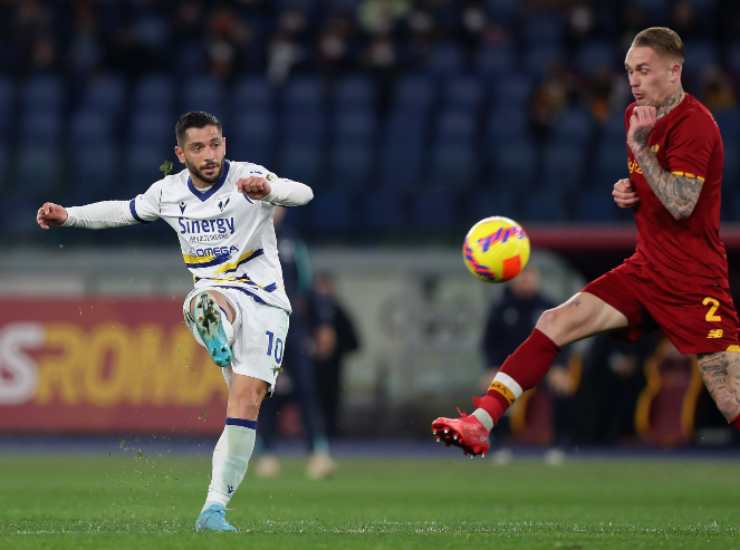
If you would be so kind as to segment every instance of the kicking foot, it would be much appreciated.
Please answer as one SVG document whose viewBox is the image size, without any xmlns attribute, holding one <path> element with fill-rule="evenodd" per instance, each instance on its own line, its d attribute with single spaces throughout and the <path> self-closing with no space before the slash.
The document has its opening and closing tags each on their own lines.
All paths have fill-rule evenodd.
<svg viewBox="0 0 740 550">
<path fill-rule="evenodd" d="M 225 518 L 225 509 L 223 505 L 219 504 L 212 504 L 201 512 L 196 521 L 195 528 L 196 531 L 234 532 L 238 532 L 238 529 L 229 523 Z"/>
<path fill-rule="evenodd" d="M 195 307 L 195 323 L 198 333 L 205 344 L 209 354 L 213 361 L 220 367 L 226 367 L 230 365 L 232 360 L 232 352 L 221 322 L 221 313 L 218 306 L 211 296 L 205 292 L 197 297 L 197 301 Z"/>
<path fill-rule="evenodd" d="M 432 424 L 432 433 L 436 438 L 437 442 L 444 442 L 446 446 L 453 445 L 461 447 L 466 455 L 484 457 L 490 448 L 489 437 L 489 432 L 475 416 L 462 413 L 459 418 L 449 418 L 441 417 L 436 419 Z"/>
</svg>

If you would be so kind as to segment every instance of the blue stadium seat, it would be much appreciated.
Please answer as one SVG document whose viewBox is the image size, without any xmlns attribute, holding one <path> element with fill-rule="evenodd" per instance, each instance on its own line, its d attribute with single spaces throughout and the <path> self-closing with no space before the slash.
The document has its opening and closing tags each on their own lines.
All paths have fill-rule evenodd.
<svg viewBox="0 0 740 550">
<path fill-rule="evenodd" d="M 227 157 L 236 160 L 249 161 L 269 166 L 272 162 L 274 156 L 275 138 L 275 126 L 272 115 L 268 109 L 264 111 L 243 111 L 231 118 L 228 127 L 224 129 L 227 142 Z"/>
<path fill-rule="evenodd" d="M 488 13 L 493 19 L 502 23 L 510 23 L 519 15 L 520 0 L 486 0 L 486 8 Z"/>
<path fill-rule="evenodd" d="M 729 67 L 732 72 L 736 78 L 740 77 L 740 41 L 736 41 L 729 49 L 728 56 L 728 61 Z"/>
<path fill-rule="evenodd" d="M 283 144 L 282 150 L 278 156 L 279 175 L 291 179 L 302 182 L 318 190 L 325 186 L 323 171 L 321 173 L 321 151 L 318 147 L 307 144 L 295 145 L 289 142 Z"/>
<path fill-rule="evenodd" d="M 321 109 L 323 101 L 323 89 L 321 81 L 318 77 L 296 77 L 285 84 L 281 96 L 283 108 L 296 111 L 307 110 L 317 110 Z"/>
<path fill-rule="evenodd" d="M 113 138 L 113 126 L 111 118 L 98 111 L 89 111 L 78 111 L 71 116 L 69 128 L 69 139 L 72 144 L 91 145 L 110 142 Z"/>
<path fill-rule="evenodd" d="M 701 42 L 697 41 L 691 43 L 686 46 L 685 55 L 685 70 L 691 74 L 698 75 L 702 74 L 708 66 L 719 66 L 719 56 L 715 46 L 710 42 Z"/>
<path fill-rule="evenodd" d="M 476 59 L 477 72 L 481 77 L 487 80 L 501 77 L 504 78 L 512 72 L 516 59 L 516 54 L 513 48 L 506 46 L 500 46 L 496 47 L 487 47 L 480 50 Z"/>
<path fill-rule="evenodd" d="M 141 112 L 135 111 L 132 115 L 130 122 L 128 137 L 128 142 L 133 145 L 145 145 L 151 148 L 158 148 L 171 147 L 175 144 L 174 127 L 174 119 L 169 112 Z"/>
<path fill-rule="evenodd" d="M 421 176 L 421 171 L 423 156 L 423 146 L 418 143 L 400 143 L 396 144 L 386 143 L 381 150 L 380 169 L 381 186 L 399 189 L 409 189 L 418 188 L 422 185 Z"/>
<path fill-rule="evenodd" d="M 411 222 L 415 228 L 423 230 L 427 233 L 439 235 L 449 232 L 456 225 L 462 225 L 460 218 L 460 193 L 451 188 L 433 190 L 425 189 L 413 198 L 411 205 Z"/>
<path fill-rule="evenodd" d="M 578 192 L 575 197 L 575 205 L 574 215 L 575 221 L 598 222 L 608 223 L 617 221 L 619 218 L 619 209 L 615 204 L 611 195 L 611 187 L 607 186 L 601 186 L 591 189 L 584 189 Z"/>
<path fill-rule="evenodd" d="M 308 211 L 309 223 L 312 233 L 329 234 L 338 232 L 347 231 L 352 227 L 354 213 L 351 208 L 352 204 L 350 192 L 340 187 L 335 189 L 325 190 L 317 194 L 315 199 L 309 204 Z"/>
<path fill-rule="evenodd" d="M 23 182 L 22 192 L 24 197 L 32 198 L 38 201 L 50 199 L 52 191 L 61 183 L 61 164 L 57 146 L 45 146 L 31 145 L 20 149 L 16 169 L 15 179 Z"/>
<path fill-rule="evenodd" d="M 439 142 L 432 150 L 430 157 L 429 172 L 425 178 L 424 187 L 454 189 L 466 189 L 472 187 L 477 183 L 478 174 L 478 163 L 476 153 L 470 146 L 460 145 L 451 145 L 443 142 Z"/>
<path fill-rule="evenodd" d="M 430 124 L 430 117 L 426 112 L 412 111 L 397 109 L 391 115 L 387 121 L 383 133 L 383 144 L 392 147 L 403 147 L 406 145 L 415 146 L 424 144 L 427 138 Z"/>
<path fill-rule="evenodd" d="M 555 186 L 549 186 L 542 189 L 538 192 L 531 193 L 528 199 L 523 201 L 521 205 L 523 219 L 525 223 L 530 222 L 563 222 L 567 221 L 567 215 L 565 207 L 566 201 L 564 191 Z"/>
<path fill-rule="evenodd" d="M 521 189 L 528 189 L 533 182 L 537 171 L 537 156 L 535 148 L 531 141 L 518 141 L 509 143 L 504 146 L 489 150 L 490 156 L 494 162 L 492 171 L 489 177 L 498 181 L 504 181 L 507 185 Z"/>
<path fill-rule="evenodd" d="M 377 134 L 377 118 L 372 111 L 359 110 L 361 111 L 337 111 L 335 119 L 335 130 L 334 139 L 337 144 L 349 144 L 359 146 L 363 146 L 369 149 L 373 147 Z"/>
<path fill-rule="evenodd" d="M 321 112 L 313 110 L 305 110 L 291 109 L 282 111 L 280 128 L 282 139 L 297 145 L 313 145 L 318 146 L 324 143 L 326 135 L 326 122 L 324 117 Z"/>
<path fill-rule="evenodd" d="M 361 109 L 370 110 L 374 109 L 375 99 L 375 88 L 371 79 L 366 76 L 353 76 L 341 79 L 338 83 L 334 92 L 334 99 L 336 108 L 341 109 Z"/>
<path fill-rule="evenodd" d="M 4 142 L 8 139 L 3 133 L 10 128 L 14 110 L 15 88 L 13 81 L 9 78 L 0 76 L 0 137 L 0 143 Z"/>
<path fill-rule="evenodd" d="M 525 56 L 524 63 L 529 74 L 537 78 L 541 78 L 552 70 L 552 68 L 563 63 L 563 54 L 557 46 L 554 44 L 549 46 L 538 46 L 529 50 Z"/>
<path fill-rule="evenodd" d="M 23 110 L 27 113 L 45 111 L 59 111 L 64 105 L 65 98 L 64 85 L 61 77 L 48 75 L 44 76 L 33 76 L 25 83 L 22 86 L 19 94 L 23 103 Z"/>
<path fill-rule="evenodd" d="M 509 75 L 504 79 L 495 81 L 491 83 L 491 92 L 494 99 L 494 107 L 498 110 L 515 110 L 519 109 L 526 110 L 526 105 L 533 91 L 532 79 L 527 74 L 516 74 Z"/>
<path fill-rule="evenodd" d="M 557 47 L 562 41 L 564 32 L 564 22 L 562 16 L 554 10 L 545 14 L 537 16 L 530 16 L 525 19 L 524 26 L 524 35 L 526 43 L 530 48 L 535 47 L 549 47 L 553 46 Z"/>
<path fill-rule="evenodd" d="M 119 76 L 107 75 L 101 75 L 90 79 L 85 89 L 80 107 L 80 110 L 97 112 L 105 116 L 116 116 L 120 114 L 126 105 L 126 84 L 123 78 Z"/>
<path fill-rule="evenodd" d="M 614 183 L 619 179 L 628 177 L 627 156 L 626 147 L 624 138 L 612 141 L 603 140 L 599 145 L 595 157 L 589 161 L 588 174 L 588 178 L 584 183 L 584 188 L 594 188 L 610 190 Z"/>
<path fill-rule="evenodd" d="M 62 126 L 61 119 L 57 111 L 43 111 L 35 112 L 31 111 L 21 118 L 20 131 L 21 143 L 25 146 L 60 146 Z"/>
<path fill-rule="evenodd" d="M 583 145 L 590 139 L 593 131 L 594 121 L 592 117 L 584 109 L 577 107 L 570 107 L 560 113 L 557 119 L 553 125 L 552 134 L 553 141 Z"/>
<path fill-rule="evenodd" d="M 398 82 L 396 86 L 395 97 L 395 109 L 404 111 L 411 110 L 415 111 L 428 109 L 434 101 L 436 96 L 436 86 L 434 82 L 430 77 L 416 75 L 402 77 Z"/>
<path fill-rule="evenodd" d="M 361 199 L 357 203 L 361 213 L 360 218 L 363 227 L 369 229 L 373 234 L 382 233 L 387 233 L 399 230 L 404 227 L 408 227 L 409 218 L 404 207 L 404 194 L 392 186 L 378 188 L 372 188 L 366 193 L 360 195 Z"/>
<path fill-rule="evenodd" d="M 372 150 L 367 147 L 338 142 L 336 146 L 331 149 L 329 156 L 329 170 L 332 182 L 331 187 L 335 188 L 339 187 L 350 190 L 365 190 L 370 181 L 373 165 L 373 157 Z"/>
<path fill-rule="evenodd" d="M 726 109 L 714 113 L 714 116 L 720 128 L 722 136 L 725 140 L 730 139 L 734 140 L 740 138 L 740 108 L 735 108 L 733 109 Z"/>
<path fill-rule="evenodd" d="M 155 182 L 163 177 L 160 167 L 163 162 L 172 157 L 172 152 L 135 144 L 126 150 L 123 168 L 123 179 L 119 182 L 121 189 L 116 195 L 121 199 L 132 198 L 138 194 L 143 193 Z M 173 160 L 175 168 L 174 173 L 179 172 L 183 167 Z"/>
<path fill-rule="evenodd" d="M 219 80 L 209 77 L 201 76 L 188 79 L 184 84 L 182 92 L 182 101 L 179 112 L 196 111 L 204 111 L 212 113 L 224 122 L 228 115 L 223 86 Z"/>
<path fill-rule="evenodd" d="M 723 186 L 726 197 L 729 189 L 733 195 L 740 193 L 740 135 L 732 139 L 724 139 L 725 150 L 724 163 L 724 177 Z"/>
<path fill-rule="evenodd" d="M 624 124 L 624 111 L 621 109 L 614 109 L 609 115 L 602 127 L 603 133 L 603 138 L 610 141 L 615 141 L 621 139 L 626 140 L 626 132 Z"/>
<path fill-rule="evenodd" d="M 273 103 L 273 93 L 269 83 L 265 78 L 257 77 L 249 77 L 241 79 L 237 82 L 232 91 L 231 100 L 231 112 L 235 115 L 246 110 L 252 112 L 271 110 Z"/>
<path fill-rule="evenodd" d="M 475 112 L 480 108 L 483 96 L 483 92 L 480 79 L 472 77 L 460 77 L 447 80 L 442 89 L 442 98 L 443 108 L 449 111 L 454 110 Z"/>
<path fill-rule="evenodd" d="M 635 0 L 635 4 L 641 8 L 648 16 L 648 20 L 657 21 L 664 21 L 668 19 L 669 15 L 669 9 L 666 0 Z"/>
<path fill-rule="evenodd" d="M 118 148 L 110 144 L 90 145 L 85 155 L 75 155 L 71 156 L 70 173 L 70 184 L 65 192 L 71 203 L 80 204 L 103 200 L 122 199 L 129 198 L 121 194 L 118 182 L 119 167 L 118 162 Z"/>
<path fill-rule="evenodd" d="M 471 226 L 477 221 L 485 217 L 497 215 L 514 216 L 517 209 L 517 190 L 505 183 L 498 185 L 494 182 L 490 182 L 485 185 L 466 193 L 465 196 L 464 221 L 466 226 Z"/>
<path fill-rule="evenodd" d="M 586 149 L 580 146 L 557 142 L 547 146 L 544 151 L 543 158 L 543 165 L 542 180 L 546 185 L 554 184 L 566 190 L 572 190 L 578 187 L 585 170 L 586 156 Z"/>
<path fill-rule="evenodd" d="M 477 118 L 474 112 L 445 112 L 439 115 L 436 136 L 436 141 L 444 146 L 449 145 L 464 145 L 469 148 L 472 147 L 476 133 Z"/>
<path fill-rule="evenodd" d="M 426 63 L 427 68 L 433 76 L 445 78 L 460 74 L 464 68 L 464 62 L 463 53 L 460 48 L 453 42 L 442 43 L 434 47 Z"/>
<path fill-rule="evenodd" d="M 579 71 L 588 75 L 592 75 L 605 68 L 612 70 L 615 63 L 615 49 L 613 45 L 604 41 L 592 41 L 581 47 L 577 53 L 576 58 L 576 65 Z"/>
<path fill-rule="evenodd" d="M 489 148 L 495 147 L 499 147 L 508 143 L 526 140 L 528 135 L 529 127 L 528 115 L 523 109 L 507 109 L 502 107 L 489 114 L 486 131 L 486 143 Z"/>
<path fill-rule="evenodd" d="M 174 107 L 174 92 L 173 83 L 170 77 L 165 75 L 155 75 L 141 78 L 134 86 L 134 90 L 133 94 L 134 100 L 134 110 L 143 110 L 151 112 L 172 111 Z"/>
</svg>

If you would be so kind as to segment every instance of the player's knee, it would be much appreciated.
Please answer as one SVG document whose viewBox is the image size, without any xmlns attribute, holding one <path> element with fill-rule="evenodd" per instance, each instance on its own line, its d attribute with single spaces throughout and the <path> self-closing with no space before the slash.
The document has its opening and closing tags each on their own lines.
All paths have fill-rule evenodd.
<svg viewBox="0 0 740 550">
<path fill-rule="evenodd" d="M 567 303 L 560 306 L 544 311 L 540 316 L 536 324 L 536 328 L 545 334 L 560 346 L 570 342 L 574 338 L 573 334 L 583 322 L 577 310 Z"/>
<path fill-rule="evenodd" d="M 261 405 L 267 393 L 267 387 L 266 383 L 253 383 L 255 384 L 242 385 L 235 387 L 232 385 L 229 398 L 229 404 L 230 414 L 235 414 L 243 418 L 256 419 L 258 415 Z"/>
</svg>

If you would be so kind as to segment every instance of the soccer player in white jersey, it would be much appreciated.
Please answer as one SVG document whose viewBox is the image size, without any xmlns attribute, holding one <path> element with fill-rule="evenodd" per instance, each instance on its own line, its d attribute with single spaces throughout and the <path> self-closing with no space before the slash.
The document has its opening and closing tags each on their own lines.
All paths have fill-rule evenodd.
<svg viewBox="0 0 740 550">
<path fill-rule="evenodd" d="M 260 165 L 225 160 L 226 143 L 219 120 L 208 112 L 190 112 L 180 116 L 175 128 L 177 144 L 174 151 L 186 169 L 155 182 L 148 190 L 129 201 L 106 201 L 68 208 L 47 201 L 38 209 L 37 222 L 41 228 L 68 227 L 99 229 L 149 222 L 160 218 L 170 225 L 178 235 L 185 264 L 193 275 L 195 288 L 185 297 L 183 315 L 196 340 L 207 349 L 214 362 L 221 367 L 228 386 L 228 398 L 224 430 L 213 451 L 212 476 L 205 503 L 196 521 L 196 530 L 237 531 L 225 518 L 225 508 L 244 476 L 254 447 L 258 415 L 262 401 L 271 392 L 280 369 L 288 329 L 291 307 L 284 290 L 272 217 L 275 206 L 296 206 L 308 203 L 313 197 L 312 189 L 302 183 L 278 177 Z"/>
</svg>

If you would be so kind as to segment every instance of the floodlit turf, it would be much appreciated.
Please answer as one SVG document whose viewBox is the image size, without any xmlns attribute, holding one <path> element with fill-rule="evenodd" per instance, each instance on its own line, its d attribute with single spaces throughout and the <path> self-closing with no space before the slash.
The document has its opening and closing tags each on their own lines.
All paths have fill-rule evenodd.
<svg viewBox="0 0 740 550">
<path fill-rule="evenodd" d="M 260 548 L 300 550 L 306 548 L 376 549 L 395 548 L 500 548 L 598 549 L 607 548 L 723 549 L 740 548 L 740 466 L 734 462 L 632 460 L 571 462 L 561 467 L 549 467 L 530 459 L 506 466 L 462 459 L 347 459 L 340 462 L 340 472 L 332 481 L 310 481 L 304 477 L 301 460 L 288 460 L 283 477 L 274 481 L 257 480 L 250 473 L 233 502 L 228 518 L 243 531 L 237 534 L 194 534 L 191 528 L 203 497 L 209 474 L 208 456 L 150 456 L 132 453 L 116 456 L 100 455 L 0 456 L 0 548 L 107 549 Z"/>
</svg>

